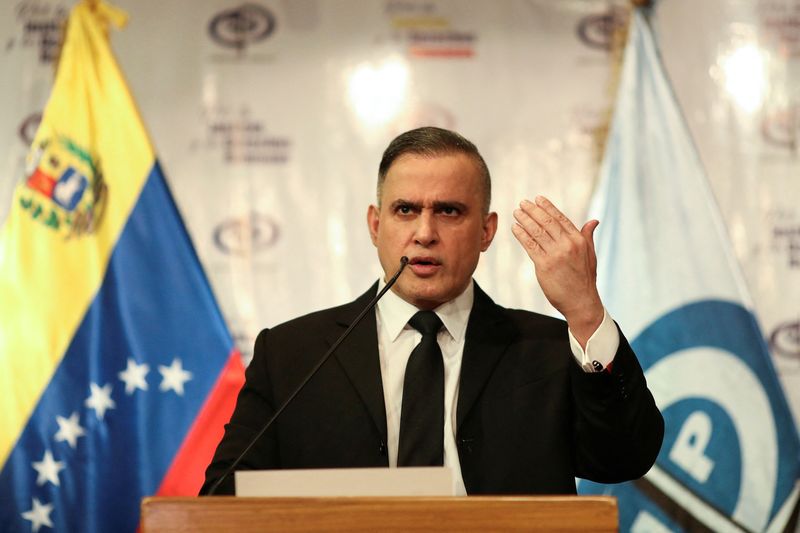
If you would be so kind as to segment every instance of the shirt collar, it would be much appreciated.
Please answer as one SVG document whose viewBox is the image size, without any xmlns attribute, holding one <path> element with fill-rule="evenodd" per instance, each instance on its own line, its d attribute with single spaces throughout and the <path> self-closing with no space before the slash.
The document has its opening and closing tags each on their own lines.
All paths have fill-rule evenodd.
<svg viewBox="0 0 800 533">
<path fill-rule="evenodd" d="M 474 281 L 471 281 L 463 292 L 454 299 L 439 306 L 433 310 L 441 320 L 447 331 L 456 342 L 461 342 L 464 338 L 474 299 Z M 411 318 L 419 309 L 407 302 L 390 290 L 382 298 L 377 305 L 381 327 L 387 332 L 392 342 L 396 340 Z M 386 284 L 382 278 L 378 287 L 379 292 Z"/>
</svg>

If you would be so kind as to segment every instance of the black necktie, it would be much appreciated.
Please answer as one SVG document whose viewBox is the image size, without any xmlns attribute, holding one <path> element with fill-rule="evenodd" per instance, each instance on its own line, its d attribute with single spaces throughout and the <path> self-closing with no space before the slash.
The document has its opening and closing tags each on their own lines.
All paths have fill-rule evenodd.
<svg viewBox="0 0 800 533">
<path fill-rule="evenodd" d="M 397 466 L 443 466 L 444 404 L 444 369 L 441 350 L 437 341 L 437 334 L 443 323 L 433 311 L 419 311 L 409 320 L 409 324 L 422 334 L 422 340 L 411 353 L 405 370 L 400 429 L 398 459 Z"/>
</svg>

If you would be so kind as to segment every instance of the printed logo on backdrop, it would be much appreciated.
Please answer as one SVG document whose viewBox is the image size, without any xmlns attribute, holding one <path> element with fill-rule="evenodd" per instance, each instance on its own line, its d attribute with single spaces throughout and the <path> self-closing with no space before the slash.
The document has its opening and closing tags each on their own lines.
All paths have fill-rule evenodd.
<svg viewBox="0 0 800 533">
<path fill-rule="evenodd" d="M 774 240 L 778 248 L 785 250 L 786 254 L 787 266 L 792 269 L 800 270 L 800 224 L 791 225 L 777 226 L 773 227 L 773 234 Z"/>
<path fill-rule="evenodd" d="M 63 29 L 71 3 L 64 2 L 56 4 L 34 1 L 19 1 L 15 8 L 15 14 L 21 33 L 6 43 L 6 51 L 19 47 L 26 48 L 33 48 L 37 50 L 38 59 L 41 64 L 49 64 L 54 62 L 57 57 Z"/>
<path fill-rule="evenodd" d="M 774 110 L 765 115 L 762 121 L 761 128 L 762 137 L 769 144 L 796 154 L 800 143 L 800 105 L 796 105 L 789 108 Z M 797 23 L 800 24 L 800 18 Z"/>
<path fill-rule="evenodd" d="M 20 205 L 30 219 L 63 236 L 67 239 L 93 233 L 102 220 L 107 202 L 108 189 L 103 177 L 97 157 L 84 147 L 80 146 L 68 137 L 54 134 L 43 137 L 31 150 L 26 161 L 25 178 L 19 199 Z"/>
<path fill-rule="evenodd" d="M 432 58 L 461 59 L 470 58 L 475 55 L 475 46 L 478 39 L 475 31 L 453 27 L 451 19 L 439 12 L 440 6 L 436 2 L 428 1 L 398 0 L 387 0 L 385 8 L 385 12 L 389 19 L 392 40 L 405 47 L 407 55 L 412 58 Z"/>
<path fill-rule="evenodd" d="M 663 414 L 667 431 L 657 462 L 645 479 L 613 487 L 613 495 L 627 500 L 628 505 L 620 507 L 620 529 L 635 531 L 653 531 L 680 530 L 673 520 L 679 516 L 683 527 L 704 529 L 704 524 L 694 521 L 696 516 L 711 516 L 716 525 L 713 529 L 739 527 L 745 530 L 764 531 L 784 504 L 797 505 L 792 495 L 798 472 L 782 466 L 795 445 L 794 428 L 777 414 L 788 412 L 779 384 L 763 362 L 768 358 L 754 317 L 739 304 L 721 301 L 701 301 L 680 307 L 659 318 L 641 333 L 631 345 L 639 357 L 651 390 Z M 715 323 L 726 324 L 725 328 L 708 327 L 710 316 Z"/>
<path fill-rule="evenodd" d="M 777 356 L 800 364 L 800 320 L 794 320 L 785 322 L 777 326 L 770 335 L 769 340 L 770 349 Z"/>
<path fill-rule="evenodd" d="M 34 112 L 26 117 L 18 127 L 18 134 L 20 139 L 26 148 L 31 146 L 34 140 L 35 135 L 41 122 L 42 116 L 42 112 Z"/>
<path fill-rule="evenodd" d="M 269 56 L 249 54 L 250 49 L 268 39 L 275 32 L 277 25 L 276 18 L 270 9 L 260 4 L 252 3 L 245 3 L 237 7 L 223 10 L 213 15 L 208 25 L 208 33 L 211 40 L 221 48 L 235 52 L 233 56 L 220 56 L 216 59 L 225 60 L 246 58 L 257 61 L 271 59 Z"/>
<path fill-rule="evenodd" d="M 248 108 L 244 107 L 236 113 L 224 107 L 218 107 L 209 113 L 205 113 L 205 137 L 191 140 L 190 148 L 193 152 L 218 153 L 225 164 L 234 165 L 284 165 L 290 161 L 292 142 L 288 136 L 269 132 L 264 121 L 253 117 Z"/>
<path fill-rule="evenodd" d="M 757 11 L 760 22 L 759 41 L 772 48 L 785 60 L 800 57 L 800 4 L 793 0 L 760 0 L 757 4 Z"/>
<path fill-rule="evenodd" d="M 274 246 L 280 237 L 279 225 L 269 215 L 253 212 L 248 215 L 226 219 L 215 226 L 213 233 L 213 240 L 217 249 L 226 254 L 246 257 L 250 257 Z"/>
<path fill-rule="evenodd" d="M 580 41 L 586 46 L 593 49 L 611 52 L 615 34 L 626 28 L 628 19 L 628 11 L 620 8 L 612 8 L 607 13 L 593 14 L 582 17 L 578 22 L 576 28 L 576 34 Z"/>
<path fill-rule="evenodd" d="M 785 266 L 792 270 L 800 270 L 800 214 L 796 210 L 794 205 L 790 208 L 776 208 L 771 210 L 768 215 L 768 221 L 772 226 L 772 237 L 771 250 L 782 262 L 785 260 Z"/>
</svg>

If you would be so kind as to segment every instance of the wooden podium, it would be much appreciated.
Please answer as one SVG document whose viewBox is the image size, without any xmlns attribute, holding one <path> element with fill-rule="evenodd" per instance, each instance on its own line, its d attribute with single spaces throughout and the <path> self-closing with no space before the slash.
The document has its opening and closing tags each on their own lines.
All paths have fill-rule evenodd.
<svg viewBox="0 0 800 533">
<path fill-rule="evenodd" d="M 243 533 L 267 531 L 296 532 L 323 531 L 371 532 L 376 531 L 553 531 L 610 532 L 619 530 L 616 498 L 601 496 L 489 497 L 341 497 L 319 498 L 251 498 L 223 496 L 195 498 L 150 497 L 143 500 L 141 507 L 141 529 L 143 533 L 168 532 L 228 532 Z"/>
</svg>

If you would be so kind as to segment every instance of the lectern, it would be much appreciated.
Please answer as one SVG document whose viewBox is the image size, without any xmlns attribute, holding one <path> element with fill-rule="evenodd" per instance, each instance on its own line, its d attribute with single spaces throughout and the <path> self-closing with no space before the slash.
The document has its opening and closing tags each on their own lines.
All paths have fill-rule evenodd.
<svg viewBox="0 0 800 533">
<path fill-rule="evenodd" d="M 610 532 L 619 530 L 616 498 L 604 496 L 486 497 L 341 497 L 315 498 L 254 498 L 221 496 L 196 498 L 152 497 L 143 499 L 141 509 L 141 529 L 144 533 L 181 532 L 227 532 L 244 533 L 270 531 L 290 532 L 335 531 L 359 532 L 394 531 L 477 532 L 498 531 Z"/>
</svg>

